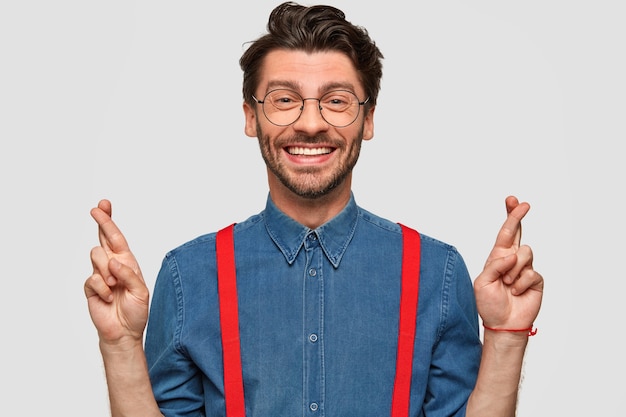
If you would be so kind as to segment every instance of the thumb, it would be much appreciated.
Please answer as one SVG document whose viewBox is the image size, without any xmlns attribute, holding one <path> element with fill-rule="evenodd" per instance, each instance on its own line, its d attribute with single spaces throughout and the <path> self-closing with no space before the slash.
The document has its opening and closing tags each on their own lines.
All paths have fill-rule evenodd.
<svg viewBox="0 0 626 417">
<path fill-rule="evenodd" d="M 142 277 L 138 274 L 130 267 L 121 262 L 115 258 L 111 258 L 109 261 L 109 271 L 113 276 L 116 281 L 117 285 L 120 285 L 132 293 L 140 295 L 145 291 L 146 286 Z"/>
</svg>

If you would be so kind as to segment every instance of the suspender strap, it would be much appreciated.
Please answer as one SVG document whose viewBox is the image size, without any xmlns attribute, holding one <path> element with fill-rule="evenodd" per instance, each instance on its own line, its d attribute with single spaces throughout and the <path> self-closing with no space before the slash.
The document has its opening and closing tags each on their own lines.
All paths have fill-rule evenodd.
<svg viewBox="0 0 626 417">
<path fill-rule="evenodd" d="M 216 239 L 218 278 L 218 290 L 224 369 L 224 391 L 227 417 L 245 417 L 245 409 L 239 333 L 235 259 L 234 253 L 233 224 L 218 231 Z M 391 411 L 391 417 L 408 417 L 409 410 L 411 378 L 418 302 L 420 261 L 420 237 L 417 231 L 400 224 L 403 236 L 402 272 L 397 361 Z"/>
<path fill-rule="evenodd" d="M 417 314 L 419 286 L 420 258 L 420 237 L 417 231 L 400 224 L 403 233 L 402 277 L 399 322 L 399 327 L 395 382 L 393 393 L 391 417 L 408 417 L 409 413 L 410 393 L 416 322 Z"/>
<path fill-rule="evenodd" d="M 226 407 L 226 416 L 231 417 L 245 417 L 245 409 L 241 360 L 238 315 L 238 305 L 234 249 L 233 228 L 234 224 L 218 231 L 216 238 L 216 254 L 218 273 L 218 291 L 223 354 L 225 403 Z"/>
</svg>

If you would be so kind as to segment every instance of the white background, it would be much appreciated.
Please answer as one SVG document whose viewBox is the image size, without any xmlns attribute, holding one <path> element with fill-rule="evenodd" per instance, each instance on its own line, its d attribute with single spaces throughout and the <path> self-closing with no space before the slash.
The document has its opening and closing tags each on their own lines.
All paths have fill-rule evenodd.
<svg viewBox="0 0 626 417">
<path fill-rule="evenodd" d="M 185 241 L 262 210 L 267 192 L 265 173 L 255 140 L 244 136 L 239 59 L 244 43 L 261 35 L 275 1 L 219 2 L 197 1 L 23 1 L 0 4 L 0 222 L 1 298 L 0 405 L 13 416 L 63 415 L 108 416 L 106 389 L 95 330 L 90 323 L 82 286 L 91 269 L 88 252 L 97 243 L 96 228 L 88 212 L 102 198 L 111 198 L 117 223 L 124 230 L 151 288 L 165 251 Z M 543 308 L 536 323 L 540 333 L 529 341 L 518 416 L 618 416 L 623 407 L 624 330 L 624 222 L 623 205 L 626 86 L 624 10 L 619 1 L 471 1 L 423 2 L 339 0 L 333 3 L 344 10 L 351 21 L 366 27 L 385 55 L 383 86 L 376 114 L 376 138 L 365 144 L 355 175 L 354 189 L 358 204 L 395 221 L 400 221 L 457 246 L 476 277 L 505 216 L 504 198 L 511 193 L 533 205 L 524 225 L 524 239 L 536 252 L 535 266 L 547 279 Z"/>
</svg>

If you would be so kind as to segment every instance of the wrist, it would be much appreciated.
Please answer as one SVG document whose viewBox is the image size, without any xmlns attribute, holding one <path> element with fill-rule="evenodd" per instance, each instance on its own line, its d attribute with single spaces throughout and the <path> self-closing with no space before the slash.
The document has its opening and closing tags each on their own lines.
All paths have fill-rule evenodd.
<svg viewBox="0 0 626 417">
<path fill-rule="evenodd" d="M 483 329 L 493 332 L 508 333 L 512 333 L 523 334 L 528 337 L 536 335 L 538 330 L 536 329 L 532 323 L 530 327 L 519 328 L 493 327 L 485 325 L 483 321 Z"/>
<path fill-rule="evenodd" d="M 505 350 L 509 349 L 525 351 L 529 340 L 529 331 L 526 329 L 512 329 L 515 330 L 521 330 L 519 331 L 508 331 L 504 328 L 492 328 L 488 326 L 484 326 L 484 338 L 483 342 L 484 346 L 491 346 L 500 350 Z"/>
<path fill-rule="evenodd" d="M 102 355 L 121 355 L 128 354 L 134 352 L 139 349 L 139 350 L 143 351 L 143 340 L 140 338 L 138 339 L 130 336 L 114 340 L 106 340 L 100 339 L 99 344 L 100 350 Z"/>
</svg>

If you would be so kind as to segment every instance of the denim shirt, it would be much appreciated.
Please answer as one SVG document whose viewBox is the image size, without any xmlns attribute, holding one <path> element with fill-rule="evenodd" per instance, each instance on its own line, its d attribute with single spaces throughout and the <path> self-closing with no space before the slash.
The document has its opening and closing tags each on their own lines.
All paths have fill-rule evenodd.
<svg viewBox="0 0 626 417">
<path fill-rule="evenodd" d="M 389 416 L 395 372 L 400 291 L 402 238 L 400 226 L 360 208 L 352 195 L 350 202 L 336 217 L 313 231 L 279 211 L 269 197 L 264 211 L 235 225 L 234 233 L 242 362 L 246 417 L 380 417 Z M 225 416 L 222 352 L 216 277 L 215 233 L 209 233 L 186 243 L 166 254 L 153 291 L 145 348 L 154 393 L 164 416 Z M 482 350 L 472 283 L 463 259 L 454 247 L 421 234 L 421 259 L 420 288 L 410 398 L 410 416 L 464 416 L 468 397 L 475 384 Z"/>
</svg>

